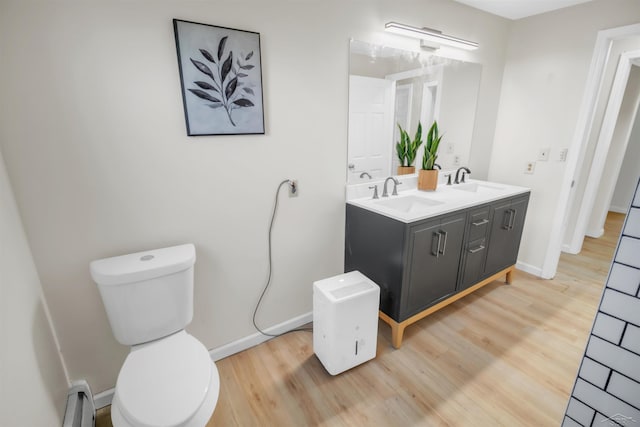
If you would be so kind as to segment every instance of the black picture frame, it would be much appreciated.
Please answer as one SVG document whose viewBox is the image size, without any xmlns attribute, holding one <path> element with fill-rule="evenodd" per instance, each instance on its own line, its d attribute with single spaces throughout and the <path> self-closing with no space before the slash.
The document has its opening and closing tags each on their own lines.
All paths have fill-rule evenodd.
<svg viewBox="0 0 640 427">
<path fill-rule="evenodd" d="M 264 116 L 261 63 L 260 40 L 260 33 L 188 21 L 173 19 L 187 136 L 220 135 L 264 134 Z"/>
</svg>

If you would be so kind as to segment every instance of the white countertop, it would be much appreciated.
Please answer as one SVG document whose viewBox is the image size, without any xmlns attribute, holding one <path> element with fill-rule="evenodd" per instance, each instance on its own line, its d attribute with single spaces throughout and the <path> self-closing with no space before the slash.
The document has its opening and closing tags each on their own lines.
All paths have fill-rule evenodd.
<svg viewBox="0 0 640 427">
<path fill-rule="evenodd" d="M 374 199 L 370 196 L 351 199 L 347 203 L 369 210 L 405 223 L 409 223 L 505 198 L 529 192 L 528 188 L 493 182 L 482 181 L 469 179 L 465 184 L 439 185 L 435 191 L 422 191 L 412 188 L 401 190 L 402 185 L 398 187 L 398 195 Z M 389 193 L 393 187 L 393 183 L 389 182 Z"/>
</svg>

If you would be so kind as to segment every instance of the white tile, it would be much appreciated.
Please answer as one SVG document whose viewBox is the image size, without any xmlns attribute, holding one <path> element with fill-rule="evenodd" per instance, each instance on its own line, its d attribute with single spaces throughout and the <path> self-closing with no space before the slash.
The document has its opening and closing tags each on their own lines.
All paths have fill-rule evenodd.
<svg viewBox="0 0 640 427">
<path fill-rule="evenodd" d="M 576 398 L 592 407 L 597 411 L 608 417 L 622 415 L 620 416 L 631 417 L 635 420 L 640 420 L 640 411 L 629 405 L 619 399 L 592 385 L 578 378 L 575 385 L 574 394 Z"/>
<path fill-rule="evenodd" d="M 603 364 L 639 382 L 640 382 L 640 356 L 623 349 L 594 336 L 591 336 L 586 351 L 587 356 L 598 362 Z"/>
<path fill-rule="evenodd" d="M 640 284 L 640 269 L 633 268 L 622 264 L 614 263 L 612 267 L 609 279 L 607 283 L 607 287 L 613 288 L 631 295 L 636 295 Z"/>
<path fill-rule="evenodd" d="M 613 343 L 618 344 L 620 341 L 626 323 L 620 320 L 603 313 L 598 313 L 594 325 L 592 333 Z"/>
<path fill-rule="evenodd" d="M 626 220 L 626 224 L 624 229 L 623 234 L 632 236 L 640 238 L 640 208 L 631 208 Z"/>
<path fill-rule="evenodd" d="M 612 427 L 618 427 L 619 425 L 613 422 L 610 417 L 606 417 L 600 413 L 596 412 L 593 423 L 592 422 L 591 426 Z"/>
<path fill-rule="evenodd" d="M 593 418 L 595 411 L 590 407 L 575 399 L 571 398 L 569 404 L 567 408 L 566 414 L 576 421 L 582 425 L 586 426 L 590 425 L 591 421 Z"/>
<path fill-rule="evenodd" d="M 615 372 L 612 375 L 606 390 L 609 393 L 617 397 L 626 402 L 634 405 L 638 405 L 638 400 L 640 397 L 640 383 L 634 381 Z"/>
<path fill-rule="evenodd" d="M 630 324 L 628 324 L 627 328 L 624 335 L 621 345 L 625 348 L 634 352 L 640 354 L 640 328 L 637 327 Z"/>
<path fill-rule="evenodd" d="M 638 326 L 640 326 L 640 299 L 610 289 L 606 289 L 601 302 L 600 311 L 601 311 Z"/>
<path fill-rule="evenodd" d="M 632 203 L 633 207 L 634 206 L 640 207 L 640 187 L 639 185 L 636 189 L 636 192 L 635 197 Z"/>
<path fill-rule="evenodd" d="M 621 263 L 629 265 L 640 268 L 640 239 L 625 236 L 621 239 L 618 250 L 616 254 L 615 261 Z"/>
<path fill-rule="evenodd" d="M 587 357 L 586 356 L 583 360 L 579 373 L 580 377 L 604 389 L 609 376 L 611 370 L 607 367 L 596 362 L 592 360 Z"/>
<path fill-rule="evenodd" d="M 571 419 L 567 417 L 565 417 L 563 423 L 562 422 L 562 427 L 583 427 L 583 425 L 578 423 Z"/>
</svg>

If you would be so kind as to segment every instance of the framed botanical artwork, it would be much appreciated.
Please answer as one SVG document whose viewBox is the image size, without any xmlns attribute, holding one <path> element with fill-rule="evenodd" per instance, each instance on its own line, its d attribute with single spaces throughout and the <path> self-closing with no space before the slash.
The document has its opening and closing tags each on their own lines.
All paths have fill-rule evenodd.
<svg viewBox="0 0 640 427">
<path fill-rule="evenodd" d="M 208 135 L 264 134 L 264 128 L 260 44 L 260 34 L 253 32 L 173 19 L 187 133 L 189 136 Z"/>
</svg>

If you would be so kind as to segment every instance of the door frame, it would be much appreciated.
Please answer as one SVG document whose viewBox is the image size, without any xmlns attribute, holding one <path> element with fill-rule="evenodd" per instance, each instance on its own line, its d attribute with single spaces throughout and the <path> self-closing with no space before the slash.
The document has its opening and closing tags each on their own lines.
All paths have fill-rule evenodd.
<svg viewBox="0 0 640 427">
<path fill-rule="evenodd" d="M 566 226 L 565 222 L 570 211 L 573 182 L 578 173 L 584 165 L 585 161 L 584 157 L 588 140 L 594 121 L 595 112 L 599 94 L 599 90 L 604 76 L 604 72 L 609 58 L 609 53 L 611 45 L 614 41 L 635 36 L 640 36 L 640 23 L 604 30 L 598 32 L 587 80 L 586 87 L 579 113 L 575 131 L 569 149 L 566 168 L 560 187 L 560 193 L 558 199 L 558 204 L 553 220 L 550 238 L 541 272 L 542 278 L 553 278 L 556 273 L 563 243 Z"/>
</svg>

